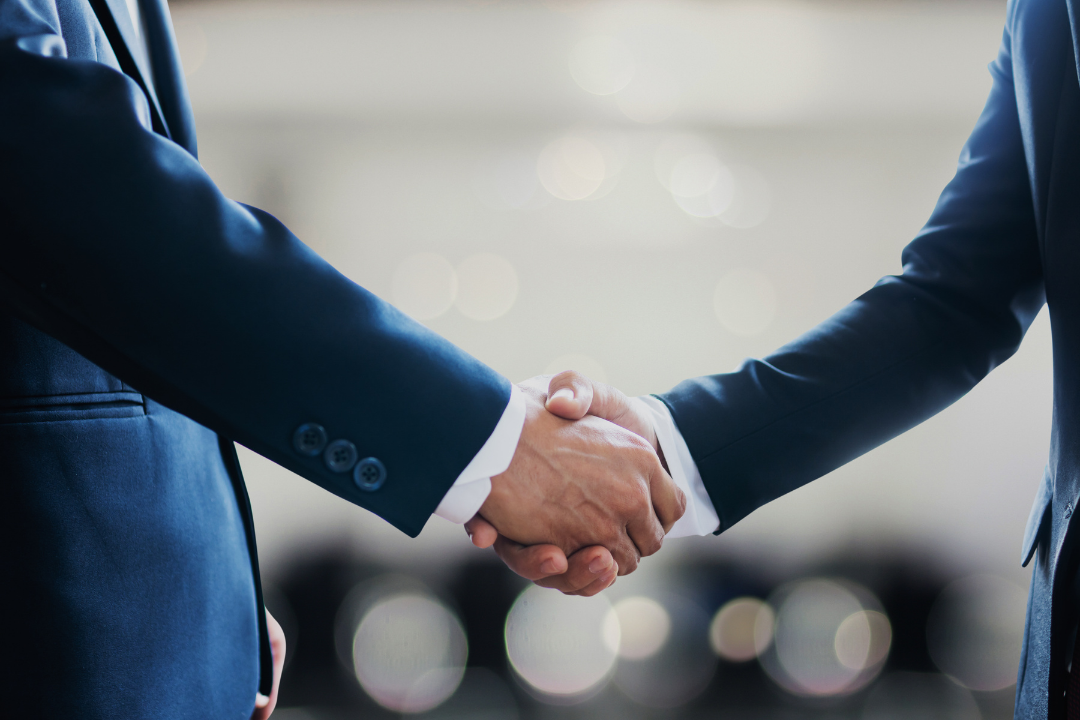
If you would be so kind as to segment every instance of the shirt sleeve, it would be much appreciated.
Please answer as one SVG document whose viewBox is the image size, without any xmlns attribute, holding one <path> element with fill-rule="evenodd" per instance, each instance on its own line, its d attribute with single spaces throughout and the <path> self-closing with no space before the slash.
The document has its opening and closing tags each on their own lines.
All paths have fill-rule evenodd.
<svg viewBox="0 0 1080 720">
<path fill-rule="evenodd" d="M 666 536 L 672 538 L 711 534 L 719 528 L 719 517 L 685 441 L 666 405 L 655 397 L 643 396 L 631 400 L 636 403 L 640 403 L 651 420 L 671 476 L 678 487 L 683 490 L 687 498 L 686 511 Z"/>
<path fill-rule="evenodd" d="M 512 387 L 509 401 L 501 417 L 489 438 L 457 478 L 436 509 L 435 514 L 460 525 L 471 519 L 479 510 L 491 491 L 491 477 L 506 471 L 513 457 L 523 428 L 526 412 L 525 399 L 520 389 L 516 385 Z"/>
</svg>

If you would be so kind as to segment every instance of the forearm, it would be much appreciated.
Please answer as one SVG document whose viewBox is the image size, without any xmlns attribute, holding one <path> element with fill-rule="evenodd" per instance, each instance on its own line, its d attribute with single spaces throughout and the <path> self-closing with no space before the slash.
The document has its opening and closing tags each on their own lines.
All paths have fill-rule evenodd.
<svg viewBox="0 0 1080 720">
<path fill-rule="evenodd" d="M 1013 354 L 1045 299 L 1038 231 L 1012 72 L 1011 35 L 1007 27 L 997 61 L 990 66 L 994 82 L 987 104 L 960 158 L 956 175 L 945 189 L 926 226 L 903 253 L 903 273 L 886 278 L 831 319 L 767 358 L 748 361 L 737 372 L 688 380 L 663 396 L 684 436 L 720 514 L 722 530 L 729 527 L 757 507 L 832 470 L 928 418 L 961 397 L 995 367 Z"/>
<path fill-rule="evenodd" d="M 496 425 L 511 392 L 508 381 L 342 276 L 269 215 L 225 199 L 193 158 L 176 145 L 146 130 L 140 122 L 137 93 L 123 76 L 101 65 L 40 57 L 7 48 L 0 55 L 0 149 L 5 165 L 0 177 L 0 203 L 6 219 L 1 244 L 0 290 L 14 311 L 147 394 L 415 534 Z M 330 438 L 353 441 L 360 457 L 377 456 L 387 467 L 389 479 L 377 492 L 362 492 L 347 473 L 330 472 L 321 458 L 298 454 L 291 443 L 295 429 L 307 421 L 323 425 Z"/>
</svg>

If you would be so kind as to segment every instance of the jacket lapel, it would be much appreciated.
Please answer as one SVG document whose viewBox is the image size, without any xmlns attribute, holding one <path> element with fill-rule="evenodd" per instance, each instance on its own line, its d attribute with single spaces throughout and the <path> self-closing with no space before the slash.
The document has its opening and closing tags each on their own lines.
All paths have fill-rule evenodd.
<svg viewBox="0 0 1080 720">
<path fill-rule="evenodd" d="M 121 69 L 140 85 L 147 97 L 155 129 L 166 137 L 170 136 L 153 84 L 153 78 L 141 51 L 133 23 L 124 0 L 89 0 L 121 65 Z"/>
<path fill-rule="evenodd" d="M 158 100 L 173 141 L 185 148 L 193 157 L 197 157 L 197 150 L 194 120 L 169 11 L 165 0 L 140 0 L 140 4 Z"/>
<path fill-rule="evenodd" d="M 1078 21 L 1079 21 L 1077 4 L 1080 0 L 1066 0 L 1066 6 L 1067 6 L 1073 46 L 1074 60 L 1077 66 L 1078 74 L 1080 74 L 1080 32 L 1078 32 Z"/>
</svg>

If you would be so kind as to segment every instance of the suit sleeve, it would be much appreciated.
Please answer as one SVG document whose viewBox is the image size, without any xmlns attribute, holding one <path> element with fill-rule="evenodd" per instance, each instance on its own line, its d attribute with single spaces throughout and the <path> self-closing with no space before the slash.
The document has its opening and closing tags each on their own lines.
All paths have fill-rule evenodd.
<svg viewBox="0 0 1080 720">
<path fill-rule="evenodd" d="M 1014 353 L 1045 299 L 1036 222 L 1013 81 L 1010 34 L 1007 28 L 998 58 L 990 65 L 994 83 L 987 104 L 961 156 L 956 175 L 943 192 L 929 222 L 902 253 L 903 273 L 886 278 L 823 324 L 764 359 L 747 361 L 736 372 L 687 380 L 662 396 L 689 446 L 725 530 L 762 505 L 825 474 L 930 417 L 963 396 L 991 370 Z"/>
<path fill-rule="evenodd" d="M 226 200 L 190 153 L 146 128 L 146 100 L 132 80 L 103 64 L 66 60 L 55 20 L 20 2 L 0 4 L 0 25 L 26 29 L 0 42 L 0 299 L 13 311 L 161 403 L 245 445 L 345 499 L 373 511 L 410 535 L 417 535 L 440 500 L 492 432 L 507 405 L 511 386 L 506 379 L 341 275 L 267 213 Z M 376 491 L 364 491 L 348 472 L 331 472 L 322 457 L 300 454 L 293 435 L 306 422 L 323 426 L 328 438 L 354 442 L 360 458 L 377 457 L 386 469 L 386 481 Z"/>
</svg>

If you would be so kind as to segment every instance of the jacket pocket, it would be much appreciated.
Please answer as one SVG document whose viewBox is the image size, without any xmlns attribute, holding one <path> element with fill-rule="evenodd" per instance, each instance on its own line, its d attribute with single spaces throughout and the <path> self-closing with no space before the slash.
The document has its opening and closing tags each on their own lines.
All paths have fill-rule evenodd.
<svg viewBox="0 0 1080 720">
<path fill-rule="evenodd" d="M 146 415 L 145 400 L 141 393 L 125 390 L 121 391 L 25 397 L 12 397 L 0 398 L 0 424 L 51 422 L 133 417 Z"/>
<path fill-rule="evenodd" d="M 1044 470 L 1042 481 L 1030 512 L 1024 534 L 1021 559 L 1022 567 L 1026 567 L 1030 562 L 1038 546 L 1039 541 L 1043 533 L 1043 528 L 1050 514 L 1053 497 L 1053 482 L 1050 472 L 1049 465 Z"/>
</svg>

